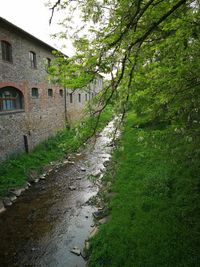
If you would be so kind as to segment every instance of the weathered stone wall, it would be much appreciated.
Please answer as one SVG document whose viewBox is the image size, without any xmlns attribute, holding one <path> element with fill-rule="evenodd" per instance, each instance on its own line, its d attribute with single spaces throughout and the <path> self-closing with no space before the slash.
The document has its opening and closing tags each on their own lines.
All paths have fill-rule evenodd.
<svg viewBox="0 0 200 267">
<path fill-rule="evenodd" d="M 53 59 L 52 51 L 51 47 L 40 42 L 26 34 L 17 30 L 6 24 L 0 24 L 0 40 L 8 41 L 12 46 L 12 54 L 13 62 L 11 63 L 2 60 L 2 52 L 0 46 L 0 89 L 7 86 L 15 87 L 23 93 L 23 110 L 17 110 L 0 112 L 0 160 L 4 160 L 13 154 L 20 153 L 25 151 L 24 140 L 24 136 L 27 136 L 29 149 L 31 149 L 37 144 L 49 137 L 65 126 L 65 113 L 64 92 L 62 97 L 60 93 L 61 88 L 49 83 L 47 78 L 46 63 L 47 58 Z M 29 57 L 29 51 L 36 52 L 37 68 L 31 68 Z M 39 95 L 38 98 L 32 96 L 31 91 L 33 87 L 38 88 Z M 48 90 L 49 88 L 53 90 L 53 96 L 48 96 Z"/>
<path fill-rule="evenodd" d="M 93 97 L 95 97 L 102 89 L 103 84 L 103 80 L 101 76 L 94 80 L 96 81 L 91 82 L 88 88 L 76 90 L 74 92 L 70 90 L 67 90 L 66 102 L 67 110 L 67 117 L 69 121 L 70 122 L 74 122 L 79 120 L 83 117 L 85 116 L 85 112 L 86 108 L 90 101 L 92 101 Z M 72 103 L 70 100 L 70 94 L 72 94 Z M 81 96 L 81 100 L 80 102 L 80 98 Z"/>
<path fill-rule="evenodd" d="M 12 46 L 12 55 L 13 61 L 12 63 L 2 60 L 2 52 L 0 48 L 0 81 L 10 81 L 15 82 L 22 81 L 26 81 L 31 88 L 42 82 L 47 82 L 46 62 L 46 58 L 53 59 L 52 51 L 51 47 L 46 46 L 22 32 L 18 31 L 7 25 L 1 23 L 0 28 L 0 39 L 9 42 Z M 36 56 L 37 66 L 36 68 L 32 68 L 29 58 L 29 52 L 31 51 L 35 52 Z"/>
<path fill-rule="evenodd" d="M 1 150 L 0 156 L 0 160 L 2 160 L 6 158 L 12 154 L 17 153 L 24 151 L 24 146 L 23 135 L 28 133 L 27 132 L 24 122 L 26 119 L 26 114 L 25 112 L 22 112 L 18 113 L 10 113 L 9 115 L 5 116 L 0 116 L 0 131 L 1 135 L 0 142 L 0 152 Z"/>
<path fill-rule="evenodd" d="M 48 45 L 13 25 L 5 21 L 0 18 L 0 39 L 10 43 L 12 47 L 12 62 L 7 62 L 2 59 L 2 51 L 0 46 L 0 89 L 9 86 L 18 89 L 23 95 L 23 106 L 21 110 L 5 111 L 0 111 L 0 161 L 5 159 L 16 153 L 20 153 L 25 151 L 24 136 L 26 136 L 28 142 L 29 150 L 33 148 L 39 143 L 54 134 L 65 126 L 66 116 L 70 123 L 79 119 L 84 116 L 84 109 L 89 100 L 97 94 L 102 88 L 102 77 L 100 77 L 83 90 L 77 90 L 73 93 L 69 89 L 65 94 L 60 87 L 50 83 L 48 80 L 48 74 L 46 70 L 47 58 L 53 59 L 52 48 Z M 36 56 L 37 67 L 32 69 L 29 57 L 29 51 L 35 52 Z M 32 96 L 31 92 L 32 88 L 38 88 L 39 97 Z M 48 96 L 48 89 L 53 89 L 53 96 Z M 72 103 L 70 100 L 70 93 L 72 93 Z M 79 98 L 79 93 L 81 96 L 81 101 Z"/>
</svg>

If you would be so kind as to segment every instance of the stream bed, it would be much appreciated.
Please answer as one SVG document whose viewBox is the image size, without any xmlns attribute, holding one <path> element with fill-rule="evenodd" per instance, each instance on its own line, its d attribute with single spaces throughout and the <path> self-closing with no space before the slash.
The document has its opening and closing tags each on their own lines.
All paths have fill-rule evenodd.
<svg viewBox="0 0 200 267">
<path fill-rule="evenodd" d="M 0 267 L 82 267 L 86 266 L 86 262 L 82 256 L 78 256 L 69 251 L 74 247 L 79 247 L 82 251 L 85 242 L 93 228 L 93 214 L 98 208 L 87 204 L 90 199 L 97 194 L 99 187 L 97 183 L 93 182 L 94 179 L 90 179 L 91 176 L 102 176 L 105 169 L 104 164 L 109 160 L 113 148 L 112 143 L 114 130 L 114 121 L 113 119 L 97 137 L 90 140 L 83 151 L 77 154 L 71 155 L 71 161 L 57 168 L 48 175 L 45 180 L 40 180 L 23 193 L 12 206 L 8 207 L 6 211 L 0 214 Z"/>
</svg>

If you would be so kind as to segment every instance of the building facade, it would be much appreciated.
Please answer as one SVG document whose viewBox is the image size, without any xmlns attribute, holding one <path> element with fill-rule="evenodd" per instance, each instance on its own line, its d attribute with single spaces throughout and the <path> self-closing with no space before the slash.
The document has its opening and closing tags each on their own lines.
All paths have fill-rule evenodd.
<svg viewBox="0 0 200 267">
<path fill-rule="evenodd" d="M 99 74 L 98 77 L 85 88 L 80 90 L 81 89 L 77 89 L 74 91 L 67 89 L 66 90 L 66 110 L 67 120 L 70 122 L 74 122 L 78 120 L 85 115 L 85 111 L 87 107 L 87 106 L 98 93 L 102 90 L 103 84 L 103 79 Z"/>
<path fill-rule="evenodd" d="M 75 102 L 76 94 L 79 98 L 82 93 L 77 91 L 72 97 L 71 93 L 57 85 L 51 83 L 48 79 L 48 75 L 47 70 L 50 65 L 53 58 L 52 52 L 54 48 L 26 32 L 2 18 L 0 18 L 0 161 L 4 160 L 10 157 L 11 155 L 30 151 L 38 144 L 54 134 L 59 130 L 65 127 L 66 117 L 68 116 L 70 120 L 77 119 L 83 108 L 85 101 L 81 101 Z"/>
</svg>

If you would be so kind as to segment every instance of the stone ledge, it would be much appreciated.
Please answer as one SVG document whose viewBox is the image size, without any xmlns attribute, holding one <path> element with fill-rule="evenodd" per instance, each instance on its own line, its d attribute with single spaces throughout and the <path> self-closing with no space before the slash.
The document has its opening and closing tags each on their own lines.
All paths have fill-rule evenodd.
<svg viewBox="0 0 200 267">
<path fill-rule="evenodd" d="M 25 112 L 24 108 L 23 110 L 18 110 L 6 111 L 2 111 L 0 112 L 0 116 L 6 115 L 10 115 L 20 113 L 25 113 Z"/>
</svg>

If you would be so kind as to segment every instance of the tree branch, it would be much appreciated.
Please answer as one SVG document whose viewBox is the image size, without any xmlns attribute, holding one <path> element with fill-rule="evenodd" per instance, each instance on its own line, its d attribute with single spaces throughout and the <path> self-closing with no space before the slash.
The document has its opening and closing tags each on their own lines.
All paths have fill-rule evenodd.
<svg viewBox="0 0 200 267">
<path fill-rule="evenodd" d="M 61 0 L 57 0 L 53 6 L 53 7 L 50 8 L 51 12 L 51 16 L 49 20 L 49 24 L 50 26 L 53 18 L 54 12 L 57 6 L 59 6 L 61 4 Z"/>
</svg>

